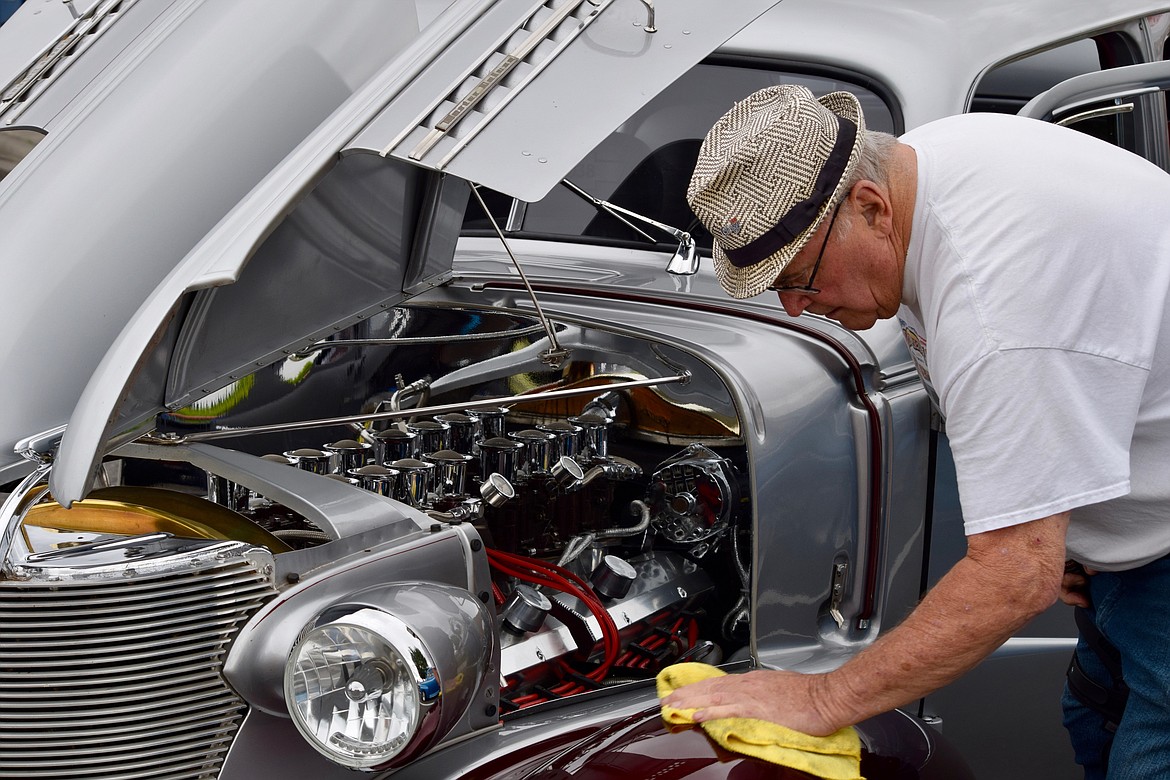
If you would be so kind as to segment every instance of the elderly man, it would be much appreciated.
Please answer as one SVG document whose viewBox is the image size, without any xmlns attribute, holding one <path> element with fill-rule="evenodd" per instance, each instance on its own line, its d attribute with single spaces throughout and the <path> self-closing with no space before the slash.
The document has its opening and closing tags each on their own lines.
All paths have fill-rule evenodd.
<svg viewBox="0 0 1170 780">
<path fill-rule="evenodd" d="M 1102 714 L 1066 693 L 1066 724 L 1088 777 L 1170 777 L 1170 542 L 1170 218 L 1170 176 L 1137 156 L 1074 131 L 1019 117 L 986 114 L 951 117 L 917 128 L 899 139 L 866 130 L 858 101 L 846 92 L 817 98 L 800 86 L 763 89 L 735 106 L 707 134 L 687 197 L 714 237 L 713 257 L 719 281 L 737 299 L 774 291 L 790 316 L 811 312 L 863 330 L 880 318 L 899 317 L 923 380 L 945 418 L 956 462 L 968 551 L 902 623 L 841 667 L 825 675 L 759 671 L 697 683 L 675 692 L 665 704 L 698 709 L 697 720 L 754 716 L 819 736 L 921 697 L 961 676 L 1060 596 L 1087 611 L 1070 688 L 1124 702 L 1124 716 Z M 1098 653 L 1097 631 L 1116 646 L 1128 693 L 1113 681 Z"/>
</svg>

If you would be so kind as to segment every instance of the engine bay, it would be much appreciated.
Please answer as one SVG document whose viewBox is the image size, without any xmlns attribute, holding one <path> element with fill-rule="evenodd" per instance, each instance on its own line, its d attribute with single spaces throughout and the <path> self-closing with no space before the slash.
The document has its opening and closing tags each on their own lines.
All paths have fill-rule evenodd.
<svg viewBox="0 0 1170 780">
<path fill-rule="evenodd" d="M 215 445 L 394 500 L 442 524 L 472 524 L 486 549 L 501 649 L 500 711 L 514 711 L 625 681 L 645 679 L 682 658 L 715 661 L 743 649 L 747 643 L 751 513 L 744 446 L 730 395 L 716 373 L 688 352 L 655 341 L 562 322 L 555 326 L 569 359 L 554 367 L 540 361 L 543 332 L 536 319 L 495 309 L 411 304 L 385 312 L 156 420 L 156 428 L 144 440 L 158 443 L 215 440 Z M 274 554 L 329 545 L 338 533 L 251 485 L 183 460 L 110 456 L 101 470 L 103 485 L 80 503 L 89 513 L 63 510 L 47 499 L 27 513 L 24 526 L 30 549 L 81 547 L 150 531 L 231 539 L 267 546 Z"/>
</svg>

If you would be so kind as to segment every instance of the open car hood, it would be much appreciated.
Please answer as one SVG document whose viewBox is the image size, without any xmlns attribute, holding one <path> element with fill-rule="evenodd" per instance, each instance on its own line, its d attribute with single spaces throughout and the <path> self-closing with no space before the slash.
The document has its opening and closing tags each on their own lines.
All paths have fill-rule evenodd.
<svg viewBox="0 0 1170 780">
<path fill-rule="evenodd" d="M 446 279 L 472 180 L 521 199 L 539 199 L 614 128 L 703 57 L 770 6 L 775 0 L 745 0 L 714 15 L 704 0 L 679 0 L 651 15 L 643 1 L 555 2 L 459 0 L 401 46 L 367 81 L 275 164 L 207 231 L 194 237 L 186 254 L 144 300 L 110 344 L 106 333 L 92 339 L 91 353 L 103 355 L 70 412 L 59 404 L 60 420 L 69 419 L 55 457 L 50 488 L 65 506 L 87 494 L 101 458 L 116 444 L 151 429 L 157 412 L 184 408 L 203 399 L 228 397 L 247 374 Z M 149 192 L 126 193 L 123 208 L 149 204 Z M 179 30 L 188 17 L 164 13 L 158 18 Z M 400 2 L 404 20 L 419 18 L 414 3 Z M 208 28 L 198 42 L 218 52 Z M 134 275 L 133 259 L 117 270 Z M 52 427 L 52 417 L 32 432 Z M 276 35 L 263 45 L 281 46 Z"/>
<path fill-rule="evenodd" d="M 0 29 L 0 215 L 0 307 L 8 324 L 0 353 L 6 380 L 0 387 L 0 482 L 8 482 L 26 468 L 13 450 L 21 438 L 36 436 L 46 447 L 69 418 L 96 367 L 150 296 L 230 282 L 239 270 L 192 257 L 192 250 L 262 180 L 385 66 L 388 57 L 420 39 L 425 7 L 444 0 L 352 0 L 343 14 L 312 0 L 290 0 L 276 13 L 265 0 L 240 0 L 228 4 L 195 0 L 102 0 L 74 4 L 78 18 L 63 21 L 49 2 L 27 2 Z M 25 53 L 23 65 L 13 64 L 16 51 Z M 102 417 L 119 416 L 112 405 Z"/>
</svg>

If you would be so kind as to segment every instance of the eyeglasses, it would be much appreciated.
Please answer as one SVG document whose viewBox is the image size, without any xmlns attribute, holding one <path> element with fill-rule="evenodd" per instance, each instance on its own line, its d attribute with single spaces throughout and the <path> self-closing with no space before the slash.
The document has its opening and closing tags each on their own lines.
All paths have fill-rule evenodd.
<svg viewBox="0 0 1170 780">
<path fill-rule="evenodd" d="M 765 289 L 779 293 L 786 292 L 795 292 L 813 296 L 821 291 L 812 285 L 818 271 L 836 219 L 842 203 L 838 203 L 833 212 L 821 247 L 806 283 L 798 285 L 781 285 L 774 282 Z"/>
</svg>

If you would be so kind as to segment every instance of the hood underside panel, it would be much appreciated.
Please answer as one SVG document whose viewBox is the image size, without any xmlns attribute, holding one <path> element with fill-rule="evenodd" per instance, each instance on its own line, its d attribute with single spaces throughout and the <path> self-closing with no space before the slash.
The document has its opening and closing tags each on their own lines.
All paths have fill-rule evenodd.
<svg viewBox="0 0 1170 780">
<path fill-rule="evenodd" d="M 345 151 L 387 154 L 460 176 L 529 202 L 539 200 L 561 180 L 583 156 L 646 102 L 763 11 L 776 4 L 774 0 L 745 0 L 718 12 L 705 0 L 676 0 L 651 12 L 638 0 L 604 0 L 596 6 L 584 1 L 548 2 L 530 15 L 515 16 L 525 2 L 500 2 L 456 44 L 441 54 Z M 575 10 L 560 19 L 557 14 L 571 7 Z"/>
<path fill-rule="evenodd" d="M 448 272 L 471 180 L 530 199 L 542 196 L 618 124 L 774 1 L 747 0 L 713 20 L 708 3 L 681 0 L 652 16 L 639 0 L 533 3 L 501 0 L 476 4 L 457 3 L 396 58 L 390 54 L 381 72 L 241 201 L 144 302 L 98 368 L 69 420 L 52 477 L 53 492 L 63 504 L 84 496 L 104 450 L 150 427 L 154 412 L 182 408 L 225 391 L 257 367 L 278 360 L 442 280 Z M 389 149 L 391 136 L 406 137 L 453 114 L 446 102 L 460 103 L 471 94 L 474 105 L 427 151 Z M 313 157 L 329 161 L 318 173 L 298 161 L 311 141 Z M 518 64 L 507 76 L 493 77 L 492 70 L 514 51 Z M 272 189 L 270 182 L 299 179 L 300 184 Z M 487 81 L 483 101 L 475 102 L 476 88 Z M 354 129 L 341 139 L 340 117 Z M 384 107 L 365 112 L 381 94 Z M 215 258 L 230 249 L 230 264 Z M 614 85 L 601 93 L 598 84 Z"/>
</svg>

